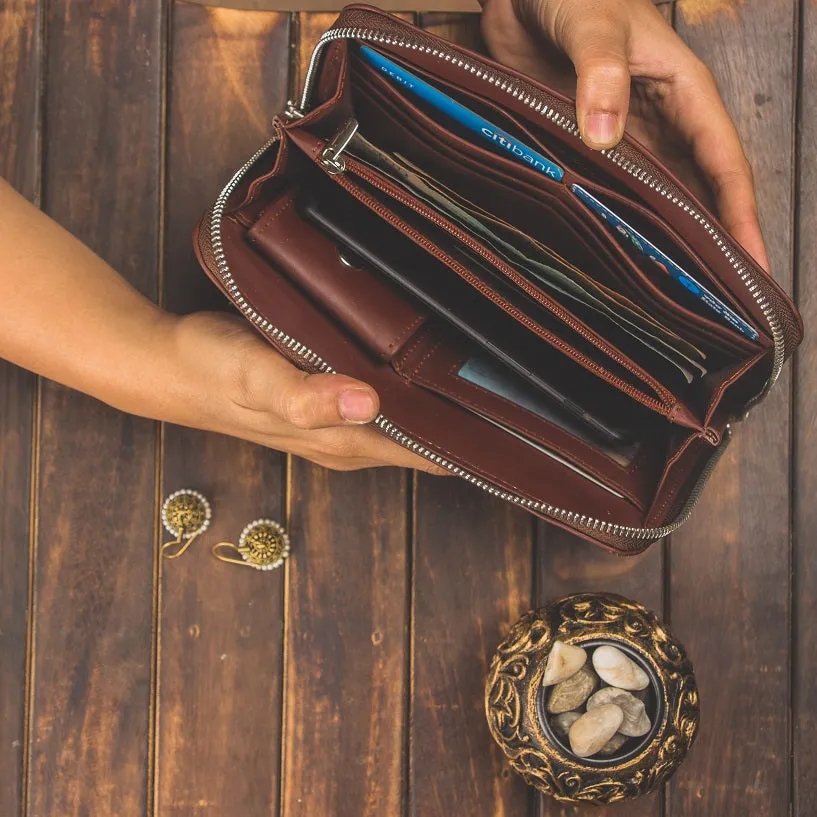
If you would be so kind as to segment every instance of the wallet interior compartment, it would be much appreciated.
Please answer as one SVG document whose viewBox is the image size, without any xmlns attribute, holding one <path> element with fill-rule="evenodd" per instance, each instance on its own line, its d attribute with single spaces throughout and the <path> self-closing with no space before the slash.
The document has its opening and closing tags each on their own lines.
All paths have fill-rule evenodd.
<svg viewBox="0 0 817 817">
<path fill-rule="evenodd" d="M 603 440 L 553 403 L 535 400 L 525 384 L 494 362 L 489 361 L 476 345 L 430 323 L 416 343 L 392 361 L 395 369 L 408 380 L 443 396 L 467 410 L 523 438 L 534 448 L 544 447 L 551 457 L 589 482 L 599 481 L 645 512 L 652 500 L 652 493 L 664 466 L 668 440 L 674 427 L 666 419 L 645 411 L 631 411 L 628 420 L 631 424 L 626 441 Z M 593 403 L 597 405 L 621 399 L 606 384 L 597 383 Z"/>
<path fill-rule="evenodd" d="M 519 273 L 472 236 L 403 191 L 393 189 L 393 185 L 351 158 L 347 158 L 345 177 L 356 175 L 358 190 L 365 189 L 368 195 L 399 220 L 401 232 L 410 229 L 419 244 L 438 256 L 445 255 L 445 263 L 534 334 L 546 340 L 599 377 L 626 391 L 638 402 L 655 405 L 660 412 L 675 411 L 684 416 L 673 393 L 607 340 L 602 338 L 572 312 Z M 654 393 L 654 398 L 645 393 L 645 389 Z M 340 183 L 346 186 L 346 178 Z"/>
<path fill-rule="evenodd" d="M 602 240 L 615 243 L 616 239 L 609 236 L 610 228 L 578 198 L 572 190 L 542 173 L 534 171 L 517 161 L 488 150 L 475 142 L 469 134 L 460 136 L 437 123 L 424 109 L 370 66 L 361 64 L 352 60 L 352 76 L 358 82 L 351 93 L 370 97 L 371 101 L 386 108 L 390 115 L 400 118 L 406 128 L 411 128 L 420 135 L 425 131 L 438 149 L 444 150 L 445 145 L 457 156 L 479 161 L 482 167 L 495 168 L 509 178 L 518 179 L 545 193 L 550 192 L 559 198 L 564 209 L 578 212 L 579 218 L 601 234 Z M 598 184 L 573 172 L 564 181 L 578 183 L 596 196 L 612 199 L 611 208 L 628 221 L 646 237 L 662 249 L 693 276 L 705 281 L 746 320 L 751 320 L 738 300 L 706 267 L 687 244 L 660 218 L 641 205 L 625 198 L 607 186 Z M 714 323 L 706 314 L 706 309 L 676 282 L 666 277 L 670 298 L 676 296 L 679 301 L 686 301 L 686 311 Z M 733 329 L 716 324 L 707 328 L 709 335 L 714 328 L 716 335 L 728 335 Z M 633 261 L 648 268 L 653 262 L 643 256 Z M 548 153 L 539 142 L 536 146 Z M 739 346 L 742 338 L 736 337 Z"/>
<path fill-rule="evenodd" d="M 712 288 L 718 296 L 752 326 L 753 320 L 736 297 L 706 266 L 683 239 L 659 217 L 653 214 L 646 208 L 594 183 L 579 179 L 579 183 L 650 241 L 666 252 L 668 256 L 702 284 Z M 662 278 L 653 276 L 659 287 L 665 290 L 671 297 L 685 300 L 687 310 L 707 319 L 722 320 L 667 275 Z M 729 327 L 718 323 L 719 328 L 723 328 L 735 335 L 735 340 L 744 348 L 751 352 L 757 349 L 757 344 Z M 637 262 L 649 270 L 654 263 L 634 250 L 633 254 L 638 256 Z M 603 228 L 598 216 L 590 214 L 591 218 Z M 768 346 L 768 339 L 759 333 L 765 340 Z"/>
<path fill-rule="evenodd" d="M 427 261 L 417 260 L 407 252 L 409 274 L 455 304 L 457 309 L 472 313 L 471 321 L 484 327 L 486 335 L 493 335 L 504 344 L 517 338 L 519 347 L 528 347 L 530 355 L 556 355 L 571 362 L 578 372 L 588 372 L 591 380 L 602 379 L 634 400 L 662 414 L 676 413 L 683 417 L 672 395 L 667 393 L 665 402 L 650 393 L 648 385 L 641 376 L 609 356 L 569 322 L 565 322 L 547 305 L 531 298 L 498 269 L 494 270 L 477 256 L 466 257 L 458 239 L 445 231 L 446 221 L 435 214 L 433 221 L 400 200 L 361 177 L 349 177 L 362 170 L 353 159 L 347 157 L 347 172 L 333 177 L 341 185 L 335 186 L 324 177 L 314 183 L 316 197 L 334 199 L 336 209 L 348 218 L 355 208 L 366 207 L 380 217 L 374 225 L 360 216 L 358 228 L 369 243 L 407 241 L 419 247 L 420 253 Z M 338 201 L 338 195 L 354 197 L 352 202 Z M 438 271 L 433 275 L 428 272 L 432 268 Z"/>
<path fill-rule="evenodd" d="M 522 114 L 512 113 L 488 94 L 496 94 L 496 89 L 488 83 L 474 78 L 470 72 L 462 71 L 462 83 L 455 82 L 423 64 L 425 55 L 412 53 L 411 60 L 405 58 L 403 52 L 386 47 L 382 49 L 391 60 L 417 75 L 436 88 L 508 132 L 537 149 L 567 170 L 576 172 L 597 183 L 628 196 L 634 196 L 633 190 L 619 180 L 613 172 L 605 172 L 603 166 L 584 155 L 583 150 L 589 150 L 580 143 L 576 144 L 576 137 L 546 118 L 533 107 L 527 106 Z M 349 53 L 350 72 L 365 75 L 369 72 L 377 73 L 359 54 L 357 48 L 352 47 Z M 509 95 L 508 102 L 513 102 L 513 97 Z M 649 204 L 642 198 L 644 205 Z"/>
<path fill-rule="evenodd" d="M 504 169 L 510 177 L 517 177 L 554 189 L 562 185 L 559 181 L 486 147 L 478 137 L 448 117 L 431 109 L 429 105 L 388 80 L 380 72 L 359 61 L 353 62 L 350 72 L 352 105 L 357 113 L 358 97 L 362 94 L 377 102 L 388 114 L 420 128 L 432 138 L 445 144 L 457 152 L 466 152 L 482 161 Z M 359 117 L 361 132 L 365 135 L 363 120 Z M 445 123 L 445 127 L 435 118 L 440 117 Z"/>
<path fill-rule="evenodd" d="M 421 122 L 410 119 L 395 103 L 382 95 L 381 89 L 358 88 L 356 112 L 360 117 L 362 131 L 367 124 L 383 142 L 382 148 L 402 151 L 453 189 L 466 190 L 470 197 L 491 207 L 513 221 L 602 284 L 609 286 L 651 313 L 657 313 L 671 330 L 719 358 L 730 360 L 745 353 L 753 345 L 729 328 L 690 311 L 658 289 L 603 226 L 596 223 L 596 216 L 563 185 L 553 183 L 538 174 L 531 174 L 500 156 L 484 153 L 477 162 L 468 151 L 455 151 L 441 136 L 439 125 L 423 132 Z M 479 196 L 478 190 L 493 182 L 502 186 L 504 192 Z M 524 172 L 527 181 L 513 175 Z M 548 220 L 554 227 L 548 231 Z"/>
<path fill-rule="evenodd" d="M 507 193 L 510 178 L 511 190 L 516 183 L 513 173 L 519 168 L 514 164 L 504 165 L 505 174 L 490 165 L 496 158 L 501 163 L 509 161 L 479 149 L 478 155 L 489 163 L 481 163 L 450 144 L 445 130 L 437 126 L 423 128 L 418 120 L 412 119 L 405 110 L 384 94 L 383 81 L 375 76 L 380 86 L 355 88 L 355 113 L 360 123 L 362 134 L 387 151 L 405 153 L 449 187 L 470 198 L 476 191 L 472 189 L 475 185 L 483 186 L 479 178 L 496 179 Z M 600 261 L 598 251 L 604 244 L 580 223 L 578 216 L 562 205 L 556 194 L 561 186 L 553 181 L 547 190 L 541 190 L 523 182 L 526 189 L 534 190 L 541 203 L 534 209 L 543 210 L 546 218 L 535 223 L 537 236 L 556 252 L 579 268 L 594 269 Z M 522 220 L 527 228 L 533 226 L 527 214 L 516 208 L 496 207 L 504 218 L 509 219 L 509 208 L 513 213 L 512 220 Z M 501 199 L 504 206 L 507 197 Z M 607 261 L 611 254 L 606 251 Z M 555 222 L 551 228 L 548 221 Z"/>
</svg>

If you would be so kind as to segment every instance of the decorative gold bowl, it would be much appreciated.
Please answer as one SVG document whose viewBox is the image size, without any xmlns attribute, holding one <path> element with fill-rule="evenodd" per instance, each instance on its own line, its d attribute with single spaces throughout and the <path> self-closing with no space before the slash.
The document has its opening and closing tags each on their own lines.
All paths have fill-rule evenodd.
<svg viewBox="0 0 817 817">
<path fill-rule="evenodd" d="M 653 613 L 637 603 L 613 594 L 583 593 L 562 598 L 522 617 L 499 647 L 491 663 L 485 691 L 486 714 L 491 732 L 518 773 L 531 785 L 561 801 L 606 804 L 640 796 L 654 789 L 676 771 L 694 740 L 699 722 L 698 694 L 692 666 L 681 644 L 674 638 Z M 572 753 L 568 744 L 554 733 L 545 716 L 542 680 L 549 651 L 556 640 L 587 648 L 609 643 L 619 648 L 646 671 L 651 681 L 647 692 L 653 727 L 643 738 L 632 739 L 613 757 L 580 758 Z"/>
</svg>

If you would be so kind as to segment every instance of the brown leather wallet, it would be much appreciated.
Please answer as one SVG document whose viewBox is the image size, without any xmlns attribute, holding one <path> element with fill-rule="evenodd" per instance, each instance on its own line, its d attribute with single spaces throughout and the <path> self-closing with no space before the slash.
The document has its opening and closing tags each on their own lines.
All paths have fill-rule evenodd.
<svg viewBox="0 0 817 817">
<path fill-rule="evenodd" d="M 578 135 L 573 101 L 524 76 L 369 6 L 348 6 L 315 47 L 300 101 L 274 120 L 274 135 L 234 175 L 195 230 L 194 245 L 204 270 L 263 336 L 303 371 L 344 373 L 370 383 L 380 394 L 382 413 L 373 423 L 387 437 L 475 485 L 614 551 L 631 555 L 676 529 L 687 519 L 731 434 L 731 424 L 767 393 L 802 336 L 802 322 L 792 302 L 689 191 L 653 155 L 628 136 L 614 149 L 596 153 Z M 438 108 L 416 90 L 415 80 L 492 125 L 482 135 Z M 383 58 L 400 70 L 383 72 Z"/>
</svg>

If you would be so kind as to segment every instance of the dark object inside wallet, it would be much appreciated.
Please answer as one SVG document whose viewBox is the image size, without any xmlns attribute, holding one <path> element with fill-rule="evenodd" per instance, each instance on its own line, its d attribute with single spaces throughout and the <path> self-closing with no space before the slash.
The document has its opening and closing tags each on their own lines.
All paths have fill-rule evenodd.
<svg viewBox="0 0 817 817">
<path fill-rule="evenodd" d="M 636 553 L 683 523 L 731 434 L 731 424 L 768 391 L 803 334 L 800 318 L 788 297 L 658 160 L 628 137 L 613 151 L 593 152 L 579 138 L 571 102 L 532 80 L 368 6 L 349 6 L 316 48 L 300 102 L 276 121 L 274 137 L 235 176 L 196 230 L 196 248 L 204 269 L 264 336 L 297 365 L 308 371 L 339 371 L 370 383 L 380 393 L 382 414 L 374 424 L 391 439 L 486 490 L 620 553 Z"/>
</svg>

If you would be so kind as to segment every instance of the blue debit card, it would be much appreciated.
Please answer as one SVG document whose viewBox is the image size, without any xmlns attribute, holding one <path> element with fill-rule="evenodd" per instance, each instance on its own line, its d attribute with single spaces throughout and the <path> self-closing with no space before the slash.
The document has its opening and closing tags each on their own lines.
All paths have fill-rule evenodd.
<svg viewBox="0 0 817 817">
<path fill-rule="evenodd" d="M 360 53 L 371 65 L 388 76 L 393 81 L 450 117 L 494 146 L 498 152 L 509 154 L 521 162 L 557 181 L 562 180 L 564 173 L 563 169 L 544 156 L 471 110 L 382 55 L 366 46 L 361 46 Z"/>
<path fill-rule="evenodd" d="M 629 240 L 638 251 L 650 259 L 741 334 L 755 341 L 759 339 L 759 333 L 740 316 L 630 225 L 578 184 L 572 184 L 571 188 L 578 198 L 599 215 L 618 233 Z"/>
</svg>

